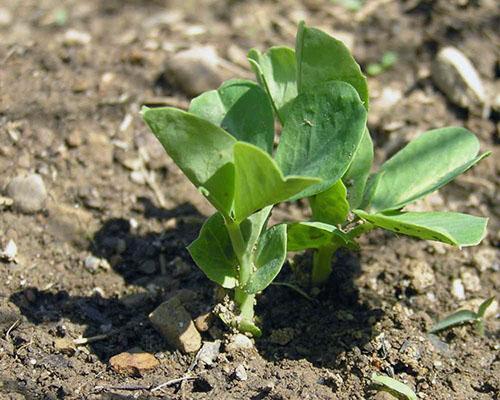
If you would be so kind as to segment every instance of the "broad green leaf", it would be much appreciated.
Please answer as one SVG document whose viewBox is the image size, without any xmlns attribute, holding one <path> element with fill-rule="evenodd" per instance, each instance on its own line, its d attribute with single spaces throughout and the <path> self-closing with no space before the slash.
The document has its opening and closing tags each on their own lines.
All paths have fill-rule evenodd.
<svg viewBox="0 0 500 400">
<path fill-rule="evenodd" d="M 287 241 L 286 228 L 286 224 L 280 224 L 272 227 L 263 234 L 260 239 L 254 257 L 254 265 L 256 269 L 243 289 L 248 293 L 253 294 L 259 292 L 266 288 L 274 279 L 280 271 L 285 260 L 287 250 L 286 245 Z"/>
<path fill-rule="evenodd" d="M 324 181 L 311 187 L 294 196 L 294 200 L 303 197 L 311 196 L 327 189 L 343 176 L 349 166 L 359 144 L 365 128 L 366 120 L 366 112 L 357 93 L 352 86 L 343 82 L 329 82 L 318 87 L 312 92 L 300 94 L 290 105 L 286 122 L 283 129 L 275 158 L 277 163 L 285 175 L 297 175 L 317 177 Z"/>
<path fill-rule="evenodd" d="M 204 119 L 189 113 L 173 108 L 158 108 L 150 109 L 144 108 L 142 112 L 145 121 L 159 140 L 169 155 L 196 187 L 207 196 L 208 200 L 219 210 L 227 215 L 231 208 L 234 192 L 234 180 L 233 147 L 236 141 L 231 135 L 219 127 Z"/>
<path fill-rule="evenodd" d="M 239 141 L 234 147 L 235 181 L 235 191 L 233 211 L 235 220 L 239 223 L 256 211 L 264 207 L 284 201 L 302 191 L 306 188 L 321 181 L 315 177 L 297 176 L 289 176 L 285 178 L 280 170 L 270 155 L 253 145 Z"/>
<path fill-rule="evenodd" d="M 269 217 L 270 213 L 272 209 L 272 206 L 268 206 L 257 212 L 251 215 L 240 224 L 240 228 L 243 238 L 246 243 L 246 250 L 252 252 L 261 234 L 264 229 Z"/>
<path fill-rule="evenodd" d="M 286 108 L 290 101 L 297 96 L 297 86 L 296 81 L 297 75 L 295 53 L 293 49 L 281 45 L 276 47 L 272 47 L 264 54 L 255 49 L 250 50 L 248 57 L 250 63 L 260 85 L 265 89 L 272 101 L 275 110 L 278 117 L 283 124 L 285 120 Z"/>
<path fill-rule="evenodd" d="M 338 180 L 334 185 L 325 191 L 313 196 L 309 198 L 310 205 L 312 212 L 313 220 L 323 222 L 331 225 L 335 225 L 344 223 L 349 212 L 349 204 L 347 200 L 347 193 L 346 188 L 342 182 L 342 180 Z"/>
<path fill-rule="evenodd" d="M 353 248 L 357 247 L 356 243 L 347 237 L 347 235 L 334 226 L 320 222 L 298 222 L 288 224 L 287 229 L 287 247 L 288 251 L 300 251 L 308 249 L 315 249 L 333 244 L 337 244 L 340 246 L 344 246 Z"/>
<path fill-rule="evenodd" d="M 487 309 L 492 303 L 495 299 L 495 296 L 492 296 L 486 300 L 479 306 L 477 314 L 478 318 L 483 318 Z"/>
<path fill-rule="evenodd" d="M 372 140 L 368 129 L 365 129 L 362 138 L 351 163 L 348 169 L 342 178 L 342 180 L 347 189 L 347 197 L 351 210 L 357 208 L 361 205 L 367 181 L 373 161 L 374 153 Z"/>
<path fill-rule="evenodd" d="M 379 227 L 398 233 L 416 237 L 423 239 L 439 241 L 459 247 L 477 245 L 484 237 L 486 233 L 487 218 L 478 217 L 466 214 L 451 212 L 404 212 L 400 213 L 396 212 L 390 215 L 384 214 L 370 214 L 360 210 L 356 210 L 353 212 L 363 219 Z"/>
<path fill-rule="evenodd" d="M 391 390 L 396 392 L 401 395 L 405 396 L 409 400 L 418 400 L 416 395 L 410 387 L 403 383 L 397 380 L 390 377 L 373 373 L 371 378 L 373 382 L 386 387 Z"/>
<path fill-rule="evenodd" d="M 320 30 L 306 27 L 302 21 L 298 29 L 296 43 L 297 77 L 298 93 L 308 92 L 319 85 L 329 81 L 342 81 L 354 86 L 367 110 L 369 101 L 367 81 L 360 68 L 343 42 L 332 37 Z"/>
<path fill-rule="evenodd" d="M 208 278 L 226 288 L 230 289 L 238 286 L 238 261 L 232 246 L 231 241 L 226 229 L 223 216 L 218 212 L 208 219 L 204 224 L 197 239 L 190 244 L 187 248 L 191 256 L 201 270 L 205 273 Z"/>
<path fill-rule="evenodd" d="M 469 310 L 460 310 L 448 316 L 434 325 L 429 332 L 434 333 L 448 328 L 468 322 L 473 321 L 477 321 L 478 317 L 476 313 Z"/>
<path fill-rule="evenodd" d="M 266 93 L 254 82 L 246 80 L 229 80 L 216 90 L 206 92 L 192 100 L 189 110 L 190 113 L 197 115 L 219 126 L 234 136 L 237 140 L 251 143 L 270 153 L 272 152 L 274 136 L 274 122 L 273 109 Z"/>
<path fill-rule="evenodd" d="M 448 183 L 460 174 L 467 170 L 488 154 L 477 155 L 479 151 L 479 141 L 473 133 L 461 127 L 447 127 L 426 132 L 411 142 L 382 165 L 379 172 L 380 179 L 371 200 L 371 206 L 374 211 L 381 211 L 398 209 L 431 193 Z"/>
</svg>

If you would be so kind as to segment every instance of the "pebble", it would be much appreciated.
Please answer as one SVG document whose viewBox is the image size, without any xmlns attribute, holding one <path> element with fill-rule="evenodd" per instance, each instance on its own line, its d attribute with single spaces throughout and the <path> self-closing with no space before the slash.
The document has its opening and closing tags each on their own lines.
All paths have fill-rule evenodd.
<svg viewBox="0 0 500 400">
<path fill-rule="evenodd" d="M 121 353 L 110 358 L 109 362 L 113 370 L 119 373 L 131 375 L 139 375 L 146 371 L 156 368 L 159 364 L 159 362 L 152 354 L 144 352 L 139 349 L 133 349 L 126 352 Z"/>
<path fill-rule="evenodd" d="M 482 290 L 480 279 L 477 274 L 471 271 L 463 271 L 461 274 L 461 279 L 463 283 L 465 290 L 469 292 L 478 292 Z"/>
<path fill-rule="evenodd" d="M 16 244 L 11 238 L 11 241 L 10 239 L 2 252 L 0 252 L 0 259 L 10 262 L 15 261 L 17 255 L 18 249 Z"/>
<path fill-rule="evenodd" d="M 42 177 L 36 173 L 24 176 L 18 176 L 12 179 L 9 183 L 6 190 L 7 192 L 7 196 L 13 199 L 14 207 L 20 211 L 27 214 L 36 213 L 44 208 L 47 196 L 47 192 Z"/>
<path fill-rule="evenodd" d="M 500 251 L 490 247 L 481 248 L 476 250 L 473 254 L 472 259 L 474 265 L 481 273 L 489 269 L 497 270 L 500 263 Z"/>
<path fill-rule="evenodd" d="M 465 298 L 465 289 L 462 280 L 457 278 L 452 281 L 452 293 L 455 298 L 460 300 L 464 300 Z"/>
<path fill-rule="evenodd" d="M 113 145 L 110 141 L 106 134 L 102 134 L 90 132 L 87 136 L 88 145 L 87 145 L 83 156 L 101 166 L 107 167 L 111 165 L 113 161 L 114 152 Z"/>
<path fill-rule="evenodd" d="M 3 7 L 1 8 L 0 9 L 0 27 L 4 27 L 9 26 L 12 22 L 13 19 L 12 14 L 9 10 Z"/>
<path fill-rule="evenodd" d="M 237 380 L 241 381 L 245 381 L 248 379 L 248 375 L 245 368 L 242 364 L 239 364 L 236 368 L 234 372 L 234 375 Z"/>
<path fill-rule="evenodd" d="M 465 108 L 481 113 L 486 103 L 487 95 L 483 84 L 478 73 L 469 59 L 459 50 L 453 47 L 445 47 L 439 51 L 432 65 L 432 78 L 437 87 L 447 96 L 450 101 L 459 106 Z"/>
<path fill-rule="evenodd" d="M 75 354 L 76 350 L 76 346 L 72 339 L 66 338 L 56 338 L 54 341 L 54 348 L 61 353 L 71 356 Z"/>
<path fill-rule="evenodd" d="M 63 37 L 63 43 L 68 46 L 83 45 L 89 44 L 91 40 L 91 35 L 87 32 L 71 29 L 67 31 L 66 31 Z"/>
<path fill-rule="evenodd" d="M 148 316 L 154 327 L 160 332 L 171 345 L 185 353 L 197 352 L 201 346 L 201 337 L 199 333 L 196 329 L 191 317 L 180 301 L 178 297 L 174 297 L 169 300 L 162 303 Z"/>
<path fill-rule="evenodd" d="M 95 272 L 98 270 L 100 263 L 101 260 L 94 256 L 90 255 L 85 258 L 84 263 L 85 268 L 91 272 Z"/>
<path fill-rule="evenodd" d="M 252 349 L 254 346 L 252 340 L 244 334 L 239 333 L 231 337 L 230 342 L 227 344 L 226 349 L 228 351 L 232 351 L 245 350 Z"/>
<path fill-rule="evenodd" d="M 434 273 L 432 269 L 426 261 L 422 260 L 415 260 L 409 265 L 410 271 L 412 284 L 416 291 L 420 293 L 425 292 L 426 289 L 435 284 L 435 277 Z"/>
<path fill-rule="evenodd" d="M 195 318 L 194 323 L 198 331 L 203 332 L 205 332 L 209 330 L 212 325 L 214 317 L 214 315 L 211 311 L 206 313 L 202 314 Z"/>
<path fill-rule="evenodd" d="M 130 180 L 134 183 L 140 185 L 145 185 L 147 180 L 145 175 L 144 172 L 139 170 L 140 171 L 132 171 L 130 174 Z"/>
<path fill-rule="evenodd" d="M 69 134 L 66 139 L 66 144 L 70 147 L 75 148 L 81 145 L 83 142 L 82 132 L 80 130 L 76 129 Z"/>
<path fill-rule="evenodd" d="M 215 89 L 221 85 L 224 79 L 220 71 L 219 58 L 214 48 L 210 46 L 197 46 L 180 52 L 174 55 L 170 58 L 166 67 L 167 78 L 173 82 L 188 95 L 195 96 L 212 89 Z"/>
<path fill-rule="evenodd" d="M 202 347 L 197 355 L 198 361 L 203 363 L 208 366 L 212 366 L 216 360 L 220 352 L 221 342 L 220 340 L 216 340 L 212 342 L 204 342 Z"/>
</svg>

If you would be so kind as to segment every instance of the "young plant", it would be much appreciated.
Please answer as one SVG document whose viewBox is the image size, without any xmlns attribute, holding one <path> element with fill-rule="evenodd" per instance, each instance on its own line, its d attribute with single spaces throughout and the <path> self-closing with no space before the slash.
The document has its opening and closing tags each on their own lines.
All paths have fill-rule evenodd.
<svg viewBox="0 0 500 400">
<path fill-rule="evenodd" d="M 476 325 L 476 329 L 479 335 L 482 336 L 484 335 L 484 316 L 488 308 L 492 303 L 495 298 L 494 296 L 489 298 L 479 305 L 477 313 L 470 310 L 460 310 L 454 313 L 453 313 L 437 323 L 431 328 L 430 333 L 435 333 L 448 328 L 466 323 L 467 322 L 474 322 Z"/>
<path fill-rule="evenodd" d="M 374 383 L 384 387 L 390 391 L 395 393 L 399 396 L 403 396 L 409 400 L 417 400 L 417 396 L 411 388 L 405 384 L 393 378 L 386 376 L 373 373 L 371 378 Z"/>
<path fill-rule="evenodd" d="M 351 84 L 336 79 L 316 85 L 308 78 L 317 73 L 306 66 L 296 78 L 301 57 L 287 48 L 277 48 L 275 52 L 282 73 L 302 83 L 288 88 L 279 82 L 261 87 L 255 82 L 244 80 L 232 80 L 225 83 L 218 89 L 204 93 L 192 101 L 188 112 L 172 108 L 143 108 L 142 113 L 144 119 L 170 156 L 189 179 L 217 210 L 204 224 L 198 237 L 188 248 L 193 259 L 207 277 L 225 288 L 233 291 L 233 298 L 238 308 L 238 315 L 226 322 L 244 332 L 259 336 L 260 332 L 254 321 L 255 295 L 267 287 L 279 272 L 285 260 L 287 249 L 287 226 L 283 224 L 268 227 L 267 222 L 273 206 L 281 202 L 313 196 L 328 189 L 346 173 L 365 130 L 366 120 L 365 96 L 362 100 Z M 275 113 L 283 125 L 278 146 L 274 152 L 275 126 Z M 270 89 L 279 92 L 280 102 L 267 94 Z M 276 68 L 276 63 L 270 63 L 269 68 Z"/>
<path fill-rule="evenodd" d="M 323 192 L 306 192 L 312 212 L 312 221 L 290 223 L 288 227 L 288 251 L 314 250 L 312 280 L 313 285 L 320 285 L 327 280 L 331 272 L 332 257 L 340 247 L 356 248 L 355 238 L 376 227 L 422 239 L 434 240 L 461 247 L 479 244 L 485 235 L 487 219 L 454 212 L 418 212 L 404 211 L 404 207 L 437 190 L 474 165 L 490 153 L 479 154 L 479 142 L 475 135 L 463 128 L 453 127 L 431 130 L 418 137 L 382 165 L 378 171 L 370 176 L 373 159 L 373 145 L 368 129 L 364 126 L 360 129 L 360 119 L 348 129 L 350 137 L 356 137 L 358 145 L 352 154 L 351 162 L 338 180 L 323 178 Z M 285 130 L 290 122 L 289 109 L 296 96 L 302 96 L 332 82 L 343 82 L 356 90 L 365 108 L 368 109 L 368 92 L 366 79 L 347 48 L 343 43 L 316 29 L 307 27 L 302 23 L 299 27 L 295 52 L 287 47 L 273 47 L 263 54 L 255 50 L 250 51 L 249 57 L 260 84 L 266 91 Z M 324 123 L 326 116 L 313 119 L 304 119 L 303 126 L 311 128 L 302 130 L 300 150 L 315 143 L 310 134 L 317 127 Z M 331 134 L 322 144 L 325 148 L 336 147 L 338 155 L 344 151 L 335 140 L 335 134 Z M 333 117 L 340 123 L 347 115 L 337 114 Z"/>
</svg>

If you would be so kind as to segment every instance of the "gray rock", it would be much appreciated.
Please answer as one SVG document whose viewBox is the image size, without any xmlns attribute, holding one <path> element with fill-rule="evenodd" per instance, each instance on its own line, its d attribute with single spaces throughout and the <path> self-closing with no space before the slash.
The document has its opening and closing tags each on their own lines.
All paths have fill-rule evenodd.
<svg viewBox="0 0 500 400">
<path fill-rule="evenodd" d="M 149 316 L 149 318 L 154 327 L 163 335 L 170 344 L 185 353 L 195 352 L 199 350 L 201 346 L 201 337 L 199 333 L 196 329 L 191 317 L 178 298 L 174 297 L 169 300 L 164 302 L 153 311 Z"/>
<path fill-rule="evenodd" d="M 240 381 L 245 381 L 248 379 L 248 375 L 245 368 L 242 364 L 239 364 L 236 368 L 234 374 L 235 378 L 239 380 Z"/>
<path fill-rule="evenodd" d="M 166 66 L 167 78 L 174 83 L 188 95 L 195 96 L 200 94 L 208 90 L 215 89 L 222 83 L 224 78 L 221 73 L 219 62 L 219 58 L 213 47 L 207 46 L 198 46 L 180 52 L 171 57 Z"/>
<path fill-rule="evenodd" d="M 254 346 L 252 340 L 248 337 L 243 334 L 239 333 L 231 337 L 230 341 L 226 347 L 226 350 L 231 351 L 245 350 L 252 349 Z"/>
<path fill-rule="evenodd" d="M 47 196 L 47 192 L 41 176 L 37 174 L 31 174 L 26 176 L 18 176 L 11 180 L 7 187 L 7 195 L 13 199 L 14 205 L 15 208 L 24 213 L 36 213 L 44 208 Z"/>
<path fill-rule="evenodd" d="M 203 363 L 209 366 L 213 365 L 218 356 L 220 352 L 221 342 L 220 340 L 217 340 L 213 342 L 205 342 L 197 355 L 198 361 Z"/>
<path fill-rule="evenodd" d="M 437 87 L 447 96 L 449 100 L 460 107 L 467 108 L 474 112 L 481 113 L 485 107 L 487 99 L 487 94 L 479 75 L 471 62 L 464 54 L 454 47 L 445 47 L 439 51 L 432 65 L 432 78 Z"/>
</svg>

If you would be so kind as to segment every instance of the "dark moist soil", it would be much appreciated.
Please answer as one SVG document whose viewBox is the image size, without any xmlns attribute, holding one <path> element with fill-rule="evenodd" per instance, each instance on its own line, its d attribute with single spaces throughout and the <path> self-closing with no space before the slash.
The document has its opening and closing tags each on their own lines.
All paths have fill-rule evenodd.
<svg viewBox="0 0 500 400">
<path fill-rule="evenodd" d="M 423 399 L 495 399 L 499 393 L 498 326 L 494 316 L 486 320 L 486 335 L 480 338 L 471 326 L 454 328 L 434 337 L 426 333 L 437 318 L 496 294 L 499 286 L 498 113 L 483 119 L 451 105 L 429 80 L 430 62 L 441 45 L 455 45 L 471 58 L 488 88 L 493 89 L 499 72 L 498 11 L 495 1 L 370 1 L 360 14 L 352 14 L 326 0 L 282 1 L 148 1 L 133 0 L 89 1 L 22 0 L 1 2 L 0 49 L 0 187 L 4 187 L 14 175 L 35 171 L 42 176 L 49 193 L 46 209 L 34 215 L 23 215 L 6 206 L 0 212 L 0 245 L 14 239 L 19 251 L 17 262 L 0 263 L 0 398 L 5 399 L 361 399 L 374 397 L 377 390 L 369 383 L 372 372 L 389 375 L 407 383 Z M 248 48 L 293 42 L 297 21 L 302 20 L 353 40 L 354 53 L 363 67 L 390 51 L 398 52 L 399 60 L 391 70 L 370 79 L 372 102 L 370 128 L 377 146 L 377 162 L 391 154 L 418 133 L 431 128 L 454 124 L 468 127 L 480 137 L 482 149 L 494 154 L 440 193 L 419 204 L 419 208 L 457 210 L 490 217 L 488 237 L 479 246 L 462 250 L 376 231 L 363 238 L 361 253 L 340 253 L 328 285 L 311 301 L 285 286 L 272 286 L 261 295 L 256 310 L 265 332 L 254 350 L 243 352 L 222 351 L 214 367 L 199 366 L 192 372 L 195 379 L 154 392 L 144 389 L 183 376 L 195 357 L 174 351 L 152 327 L 146 316 L 165 299 L 180 295 L 193 318 L 209 310 L 218 302 L 215 288 L 194 265 L 184 247 L 195 238 L 203 220 L 212 211 L 159 148 L 137 113 L 144 102 L 183 106 L 190 100 L 164 68 L 175 51 L 196 44 L 212 45 L 243 76 L 250 76 L 243 57 Z M 119 375 L 109 367 L 109 357 L 136 347 L 155 355 L 161 366 L 140 376 Z M 104 333 L 109 336 L 69 353 L 55 350 L 54 339 L 90 337 Z M 292 260 L 293 268 L 285 267 L 278 281 L 299 283 L 310 264 L 308 255 Z M 145 184 L 126 167 L 146 152 L 145 172 L 154 174 L 155 185 Z M 71 28 L 91 35 L 89 44 L 64 44 L 64 35 Z M 302 214 L 301 205 L 280 208 L 273 214 L 276 221 Z M 388 88 L 402 95 L 396 105 L 384 106 L 382 93 Z M 210 333 L 203 333 L 204 340 L 226 337 L 229 332 L 217 322 Z M 453 295 L 452 282 L 458 278 L 465 284 L 465 300 Z M 83 260 L 92 255 L 108 262 L 96 269 L 86 268 Z M 236 380 L 234 371 L 243 364 L 249 379 Z"/>
</svg>

